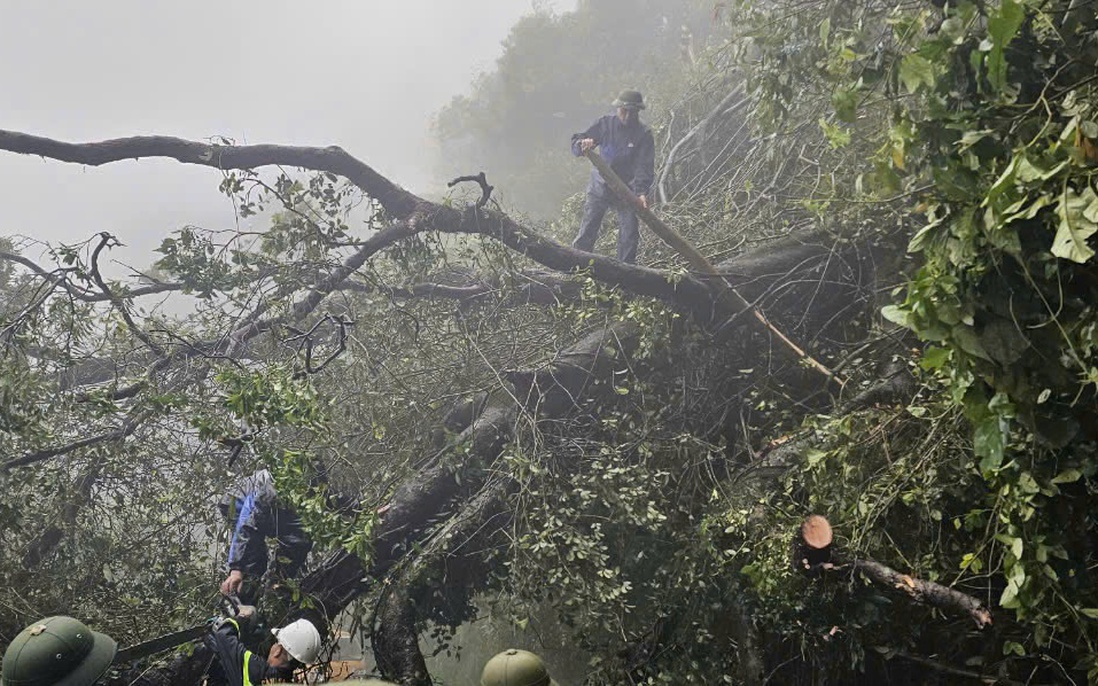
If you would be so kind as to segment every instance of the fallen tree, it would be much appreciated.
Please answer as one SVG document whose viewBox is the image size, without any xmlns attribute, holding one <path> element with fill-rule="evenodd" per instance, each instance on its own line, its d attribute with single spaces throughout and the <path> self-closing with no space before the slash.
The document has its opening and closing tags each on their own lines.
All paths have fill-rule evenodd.
<svg viewBox="0 0 1098 686">
<path fill-rule="evenodd" d="M 156 289 L 117 290 L 98 277 L 82 286 L 83 274 L 55 274 L 30 263 L 31 271 L 55 288 L 85 300 L 107 302 L 124 317 L 126 326 L 145 344 L 147 370 L 142 381 L 117 380 L 109 397 L 136 407 L 161 378 L 174 377 L 197 360 L 248 360 L 269 335 L 306 320 L 333 294 L 345 291 L 384 292 L 390 297 L 465 298 L 484 296 L 482 285 L 362 286 L 354 278 L 372 258 L 423 233 L 474 234 L 494 239 L 515 252 L 561 274 L 580 273 L 635 297 L 653 297 L 690 316 L 696 327 L 717 333 L 723 344 L 740 338 L 731 355 L 738 366 L 766 364 L 770 351 L 747 352 L 758 336 L 743 336 L 744 314 L 763 308 L 795 334 L 819 336 L 862 314 L 871 301 L 874 250 L 852 251 L 839 260 L 824 235 L 797 236 L 713 268 L 724 280 L 714 285 L 702 275 L 666 273 L 568 249 L 478 204 L 459 211 L 418 199 L 337 148 L 208 145 L 167 138 L 149 137 L 73 145 L 11 132 L 0 132 L 0 148 L 93 165 L 138 157 L 163 156 L 224 171 L 275 164 L 295 166 L 347 177 L 391 216 L 390 224 L 352 247 L 342 262 L 318 271 L 285 314 L 271 314 L 270 304 L 261 303 L 239 318 L 235 330 L 217 338 L 175 347 L 155 339 L 130 314 L 136 299 Z M 421 618 L 431 613 L 423 579 L 435 574 L 472 580 L 476 574 L 439 571 L 484 563 L 458 551 L 474 537 L 490 541 L 508 519 L 506 503 L 516 484 L 496 462 L 525 416 L 537 423 L 557 420 L 598 403 L 595 387 L 610 388 L 634 375 L 627 361 L 641 331 L 635 324 L 610 323 L 555 356 L 544 366 L 502 372 L 512 388 L 484 406 L 447 448 L 434 454 L 395 488 L 371 540 L 373 555 L 365 566 L 355 555 L 337 552 L 300 584 L 324 619 L 330 621 L 363 591 L 382 588 L 374 646 L 386 675 L 413 683 L 430 683 L 417 642 Z M 146 418 L 137 415 L 121 428 L 59 446 L 30 450 L 6 463 L 7 470 L 23 468 L 96 445 L 126 440 Z M 207 660 L 199 649 L 190 657 L 142 675 L 141 683 L 187 683 Z M 576 277 L 537 277 L 535 283 L 555 282 L 553 302 L 576 298 Z M 76 370 L 69 373 L 68 390 L 85 394 L 105 377 Z M 824 282 L 830 291 L 808 318 L 803 310 L 804 290 L 819 291 Z M 726 281 L 744 292 L 732 302 L 721 297 Z M 779 372 L 791 383 L 806 383 L 795 367 Z M 87 273 L 98 274 L 97 259 L 107 237 L 92 254 Z M 715 393 L 733 396 L 744 391 L 719 383 Z M 480 589 L 470 582 L 466 597 Z"/>
</svg>

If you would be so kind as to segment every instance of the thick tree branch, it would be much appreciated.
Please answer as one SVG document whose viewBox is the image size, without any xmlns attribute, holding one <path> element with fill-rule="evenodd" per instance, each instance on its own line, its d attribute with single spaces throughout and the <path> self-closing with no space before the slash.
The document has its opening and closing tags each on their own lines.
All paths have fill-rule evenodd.
<svg viewBox="0 0 1098 686">
<path fill-rule="evenodd" d="M 969 595 L 937 583 L 916 578 L 897 571 L 881 563 L 870 560 L 855 560 L 849 564 L 849 568 L 877 584 L 899 590 L 917 602 L 922 602 L 946 611 L 965 614 L 971 617 L 978 628 L 982 629 L 992 624 L 992 615 L 986 606 L 979 600 Z"/>
<path fill-rule="evenodd" d="M 522 226 L 500 213 L 469 208 L 456 222 L 437 223 L 432 227 L 441 231 L 483 235 L 493 238 L 542 265 L 561 272 L 576 272 L 588 270 L 592 277 L 604 283 L 622 288 L 633 293 L 661 299 L 708 322 L 715 316 L 714 293 L 706 284 L 691 275 L 670 277 L 666 272 L 621 262 L 615 259 L 574 249 L 557 243 Z"/>
<path fill-rule="evenodd" d="M 0 150 L 39 155 L 62 161 L 87 164 L 95 166 L 132 158 L 163 157 L 219 169 L 248 169 L 271 165 L 284 165 L 329 172 L 345 177 L 377 201 L 392 215 L 406 220 L 407 235 L 425 230 L 490 235 L 546 266 L 562 271 L 579 270 L 589 266 L 595 278 L 636 291 L 640 294 L 672 300 L 693 310 L 710 309 L 707 301 L 713 297 L 708 288 L 690 277 L 682 277 L 671 284 L 665 274 L 567 248 L 541 237 L 510 220 L 494 221 L 474 206 L 471 213 L 460 215 L 452 209 L 429 203 L 401 188 L 338 147 L 317 148 L 268 145 L 235 146 L 194 142 L 172 137 L 152 136 L 116 139 L 92 143 L 75 144 L 0 129 Z M 326 295 L 348 275 L 337 269 L 328 280 L 331 284 L 319 284 L 313 296 L 295 306 L 295 311 L 315 308 L 318 299 Z M 390 243 L 391 229 L 368 239 L 367 244 Z M 365 245 L 355 257 L 377 252 Z M 355 269 L 365 261 L 363 256 L 355 265 Z"/>
<path fill-rule="evenodd" d="M 503 216 L 474 207 L 463 213 L 427 202 L 406 191 L 337 147 L 318 148 L 266 145 L 242 146 L 209 144 L 157 136 L 116 139 L 96 143 L 74 144 L 0 129 L 0 148 L 19 153 L 40 155 L 64 161 L 98 165 L 131 158 L 164 157 L 220 169 L 243 169 L 279 164 L 335 173 L 349 179 L 396 217 L 408 220 L 369 238 L 358 253 L 294 307 L 294 319 L 311 310 L 379 248 L 416 232 L 427 230 L 488 235 L 545 266 L 566 272 L 589 268 L 593 278 L 640 294 L 660 298 L 708 319 L 715 314 L 713 290 L 693 276 L 669 277 L 663 272 L 625 264 L 556 244 Z M 237 342 L 268 330 L 274 320 L 263 321 L 256 318 L 230 338 Z M 747 309 L 739 297 L 731 314 Z"/>
<path fill-rule="evenodd" d="M 318 171 L 328 171 L 346 178 L 383 206 L 389 213 L 398 218 L 408 218 L 421 202 L 416 196 L 393 183 L 370 167 L 335 145 L 323 148 L 268 145 L 228 145 L 196 142 L 168 136 L 143 136 L 115 139 L 82 144 L 66 142 L 0 129 L 0 149 L 23 154 L 37 155 L 67 162 L 96 166 L 129 159 L 167 157 L 183 163 L 200 165 L 222 170 L 241 170 L 273 165 L 297 167 Z"/>
<path fill-rule="evenodd" d="M 399 678 L 403 686 L 431 686 L 432 682 L 422 652 L 419 647 L 419 630 L 413 590 L 410 583 L 397 582 L 386 586 L 382 592 L 377 611 L 379 623 L 372 633 L 371 642 L 378 667 L 382 674 L 390 678 Z"/>
</svg>

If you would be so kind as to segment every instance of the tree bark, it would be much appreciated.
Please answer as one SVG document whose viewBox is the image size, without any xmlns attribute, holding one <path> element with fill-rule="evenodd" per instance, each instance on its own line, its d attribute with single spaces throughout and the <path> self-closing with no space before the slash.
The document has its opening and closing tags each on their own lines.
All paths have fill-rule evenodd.
<svg viewBox="0 0 1098 686">
<path fill-rule="evenodd" d="M 966 614 L 975 622 L 977 628 L 982 629 L 992 624 L 993 620 L 990 610 L 978 599 L 956 590 L 937 583 L 909 576 L 880 563 L 870 560 L 855 560 L 849 564 L 850 568 L 877 584 L 902 591 L 913 600 L 931 605 L 948 612 Z"/>
</svg>

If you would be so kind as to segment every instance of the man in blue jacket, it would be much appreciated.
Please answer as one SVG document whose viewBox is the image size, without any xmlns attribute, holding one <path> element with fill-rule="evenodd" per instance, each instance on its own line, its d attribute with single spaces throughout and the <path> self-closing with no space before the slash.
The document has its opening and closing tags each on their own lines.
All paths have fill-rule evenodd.
<svg viewBox="0 0 1098 686">
<path fill-rule="evenodd" d="M 654 176 L 654 142 L 651 130 L 640 122 L 639 113 L 645 106 L 641 92 L 626 89 L 615 101 L 616 114 L 603 116 L 584 132 L 573 135 L 571 146 L 574 155 L 581 156 L 597 146 L 613 170 L 634 191 L 641 206 L 647 208 L 649 195 Z M 605 213 L 611 206 L 616 210 L 620 223 L 617 247 L 617 258 L 626 263 L 635 263 L 639 242 L 639 229 L 638 218 L 632 206 L 616 196 L 597 170 L 593 170 L 586 191 L 586 202 L 580 229 L 572 245 L 576 249 L 591 252 L 597 239 Z"/>
<path fill-rule="evenodd" d="M 268 470 L 263 469 L 240 481 L 235 490 L 223 500 L 220 507 L 233 524 L 233 529 L 227 561 L 228 575 L 221 585 L 221 592 L 226 595 L 241 595 L 246 602 L 254 602 L 257 587 L 244 591 L 244 580 L 258 581 L 268 569 L 267 538 L 274 538 L 277 544 L 273 568 L 274 581 L 296 577 L 305 562 L 312 545 L 299 516 L 279 499 L 272 476 Z"/>
</svg>

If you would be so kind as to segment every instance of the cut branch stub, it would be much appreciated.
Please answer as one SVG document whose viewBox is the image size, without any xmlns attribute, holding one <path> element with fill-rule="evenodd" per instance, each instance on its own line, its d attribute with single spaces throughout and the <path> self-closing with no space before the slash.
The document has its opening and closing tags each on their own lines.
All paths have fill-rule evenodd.
<svg viewBox="0 0 1098 686">
<path fill-rule="evenodd" d="M 807 546 L 814 550 L 825 550 L 831 546 L 833 539 L 833 533 L 830 525 L 826 518 L 820 515 L 811 515 L 804 520 L 801 527 L 801 536 Z"/>
<path fill-rule="evenodd" d="M 830 564 L 832 555 L 833 532 L 831 526 L 827 519 L 820 515 L 810 515 L 802 522 L 798 536 L 794 543 L 794 568 L 799 571 L 806 572 L 820 569 L 820 565 Z"/>
</svg>

